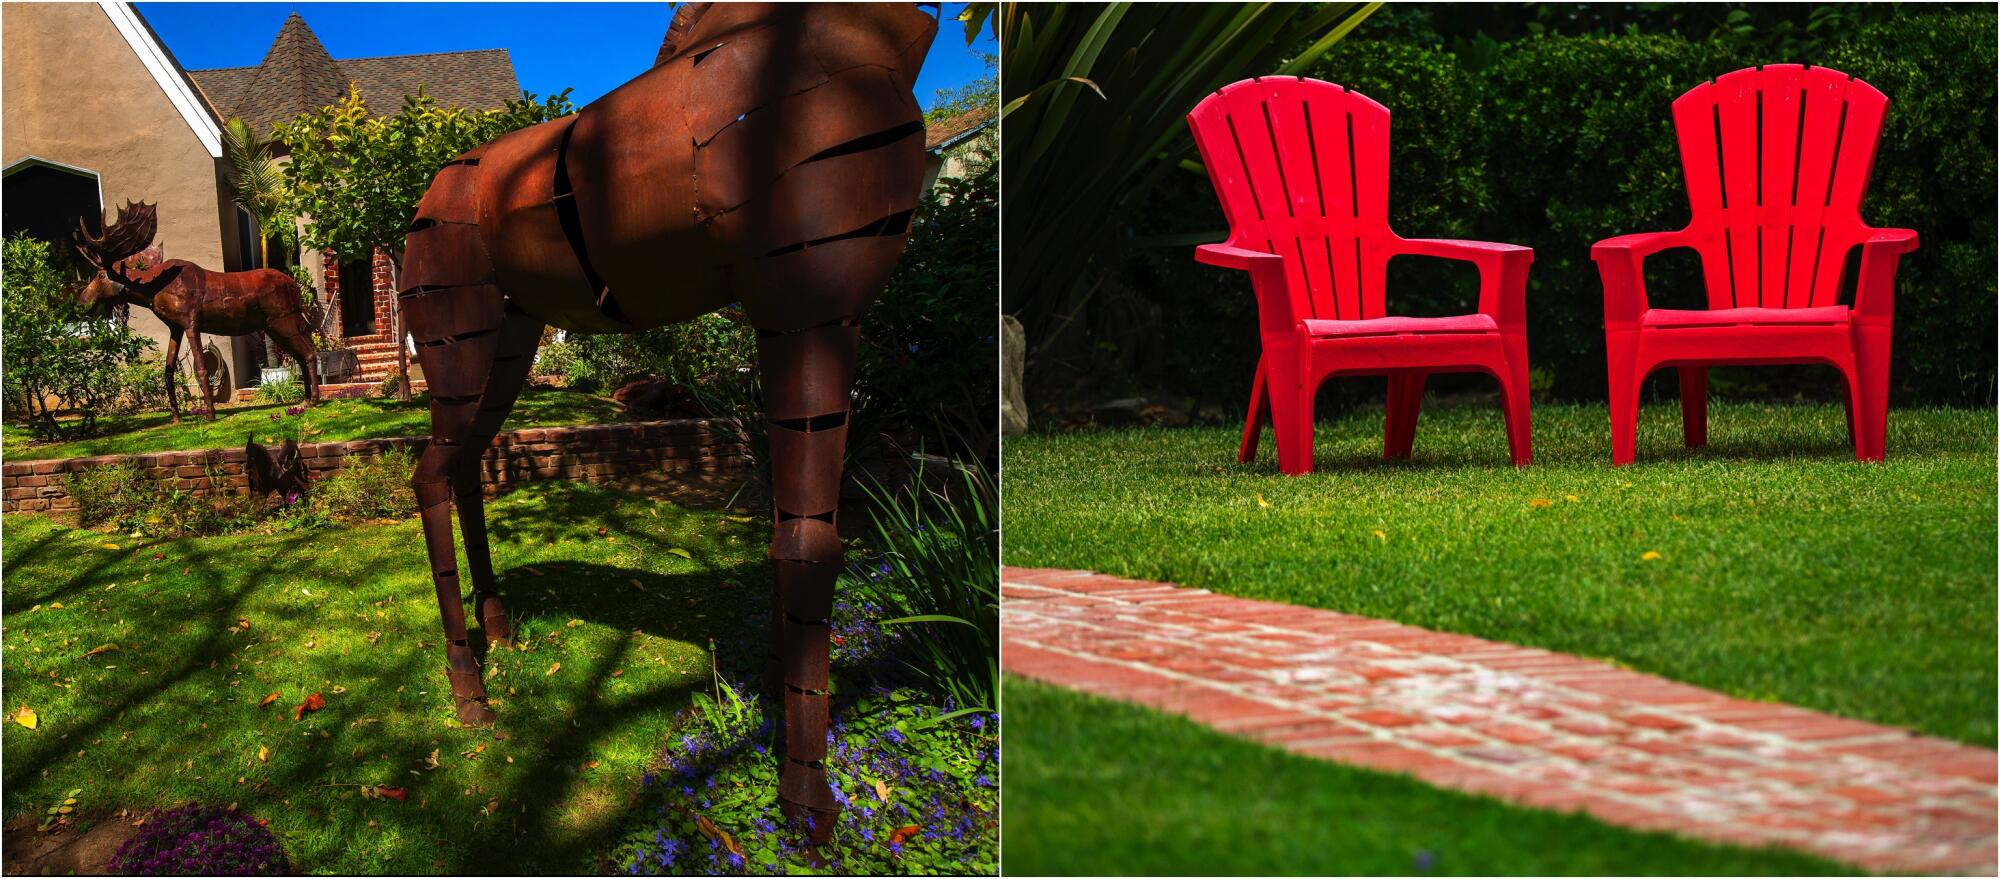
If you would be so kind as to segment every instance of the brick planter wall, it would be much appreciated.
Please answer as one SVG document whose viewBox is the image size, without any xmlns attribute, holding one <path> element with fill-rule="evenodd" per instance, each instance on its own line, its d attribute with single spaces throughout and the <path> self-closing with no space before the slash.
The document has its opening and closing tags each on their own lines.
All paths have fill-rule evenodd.
<svg viewBox="0 0 2000 879">
<path fill-rule="evenodd" d="M 500 434 L 481 462 L 488 495 L 511 485 L 539 479 L 563 479 L 616 483 L 662 472 L 710 472 L 730 469 L 747 464 L 743 447 L 729 438 L 731 432 L 704 418 L 664 421 L 517 430 Z M 101 466 L 135 462 L 158 481 L 199 495 L 248 491 L 243 448 L 11 462 L 0 465 L 0 513 L 74 510 L 78 504 L 64 489 L 68 474 Z M 424 436 L 301 444 L 304 465 L 324 478 L 353 456 L 371 457 L 390 449 L 407 448 L 419 455 L 429 439 Z"/>
</svg>

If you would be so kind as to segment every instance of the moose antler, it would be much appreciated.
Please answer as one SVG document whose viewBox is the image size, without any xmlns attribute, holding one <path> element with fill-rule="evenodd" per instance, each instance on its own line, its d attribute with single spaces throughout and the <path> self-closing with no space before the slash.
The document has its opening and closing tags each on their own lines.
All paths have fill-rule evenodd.
<svg viewBox="0 0 2000 879">
<path fill-rule="evenodd" d="M 81 217 L 73 240 L 78 252 L 91 264 L 109 274 L 115 273 L 119 262 L 147 248 L 154 238 L 157 228 L 157 206 L 150 203 L 128 201 L 126 205 L 118 209 L 116 221 L 107 225 L 103 234 L 95 239 L 91 237 Z"/>
</svg>

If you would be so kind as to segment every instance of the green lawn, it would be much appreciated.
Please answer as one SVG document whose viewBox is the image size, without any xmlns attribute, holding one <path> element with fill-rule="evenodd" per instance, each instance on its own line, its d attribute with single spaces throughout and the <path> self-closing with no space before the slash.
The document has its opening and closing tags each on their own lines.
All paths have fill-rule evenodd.
<svg viewBox="0 0 2000 879">
<path fill-rule="evenodd" d="M 445 679 L 441 627 L 416 519 L 313 531 L 157 541 L 69 528 L 43 517 L 5 517 L 4 809 L 9 820 L 39 813 L 80 787 L 79 815 L 87 822 L 189 801 L 235 804 L 270 823 L 300 870 L 339 873 L 568 874 L 599 871 L 636 806 L 640 777 L 693 689 L 710 687 L 709 639 L 745 655 L 763 644 L 745 618 L 768 601 L 767 520 L 672 505 L 571 483 L 536 483 L 489 503 L 497 568 L 527 649 L 488 657 L 500 721 L 495 729 L 461 729 L 454 717 Z M 363 784 L 406 788 L 406 802 L 360 797 Z M 326 708 L 295 721 L 292 708 L 316 691 Z M 26 729 L 11 718 L 24 706 L 39 713 L 39 728 Z M 762 666 L 724 670 L 744 678 Z"/>
<path fill-rule="evenodd" d="M 184 411 L 181 424 L 173 425 L 164 411 L 103 419 L 103 435 L 68 442 L 50 443 L 34 441 L 22 425 L 10 424 L 0 430 L 0 452 L 8 461 L 219 448 L 240 448 L 250 436 L 282 442 L 286 437 L 308 442 L 429 435 L 428 394 L 418 394 L 407 404 L 392 398 L 325 400 L 297 416 L 286 416 L 287 405 L 252 403 L 219 407 L 214 423 Z M 605 397 L 546 387 L 528 387 L 508 418 L 507 429 L 626 421 L 619 406 Z"/>
<path fill-rule="evenodd" d="M 1005 871 L 1017 875 L 1394 875 L 1424 873 L 1455 875 L 1794 875 L 1854 873 L 1852 868 L 1784 850 L 1745 850 L 1612 826 L 1588 817 L 1515 807 L 1490 798 L 1443 790 L 1403 776 L 1362 770 L 1293 754 L 1221 734 L 1185 719 L 1009 676 L 1004 689 Z"/>
<path fill-rule="evenodd" d="M 1323 423 L 1317 433 L 1317 472 L 1301 478 L 1279 475 L 1267 436 L 1258 462 L 1239 466 L 1233 428 L 1147 429 L 1025 436 L 1005 447 L 1004 558 L 1008 564 L 1084 568 L 1344 611 L 1615 661 L 1744 697 L 1779 700 L 1989 746 L 1995 743 L 1995 413 L 1991 410 L 1892 410 L 1886 464 L 1853 461 L 1839 406 L 1718 404 L 1712 408 L 1708 449 L 1680 449 L 1678 407 L 1650 406 L 1642 413 L 1638 464 L 1612 470 L 1606 416 L 1601 406 L 1543 405 L 1535 409 L 1536 464 L 1510 467 L 1501 418 L 1495 407 L 1433 407 L 1422 414 L 1412 461 L 1383 464 L 1379 408 Z"/>
</svg>

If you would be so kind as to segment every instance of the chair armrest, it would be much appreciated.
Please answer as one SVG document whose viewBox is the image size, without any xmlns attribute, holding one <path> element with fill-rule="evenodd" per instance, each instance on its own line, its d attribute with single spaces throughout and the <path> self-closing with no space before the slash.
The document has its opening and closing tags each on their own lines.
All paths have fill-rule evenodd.
<svg viewBox="0 0 2000 879">
<path fill-rule="evenodd" d="M 1263 334 L 1293 334 L 1299 324 L 1301 315 L 1309 313 L 1300 299 L 1304 291 L 1293 290 L 1282 256 L 1240 247 L 1227 243 L 1199 245 L 1194 255 L 1198 262 L 1223 268 L 1241 270 L 1249 273 L 1258 305 L 1260 329 Z"/>
<path fill-rule="evenodd" d="M 1864 322 L 1888 322 L 1893 316 L 1894 292 L 1894 278 L 1901 256 L 1916 249 L 1919 243 L 1918 234 L 1912 229 L 1878 229 L 1862 242 L 1862 254 L 1853 308 L 1856 318 Z"/>
<path fill-rule="evenodd" d="M 1600 241 L 1592 246 L 1591 255 L 1598 267 L 1603 288 L 1606 329 L 1636 326 L 1649 307 L 1646 295 L 1643 268 L 1644 259 L 1651 254 L 1667 249 L 1692 246 L 1684 231 L 1627 234 Z"/>
<path fill-rule="evenodd" d="M 1452 239 L 1400 239 L 1394 254 L 1406 254 L 1473 262 L 1480 274 L 1479 312 L 1492 317 L 1501 328 L 1522 328 L 1525 324 L 1525 288 L 1529 267 L 1533 260 L 1532 248 L 1512 244 Z"/>
</svg>

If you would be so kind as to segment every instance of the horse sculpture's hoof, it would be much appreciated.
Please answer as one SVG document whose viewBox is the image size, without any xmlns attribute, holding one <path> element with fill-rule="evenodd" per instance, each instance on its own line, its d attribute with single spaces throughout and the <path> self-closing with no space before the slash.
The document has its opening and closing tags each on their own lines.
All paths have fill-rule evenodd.
<svg viewBox="0 0 2000 879">
<path fill-rule="evenodd" d="M 475 727 L 492 726 L 497 715 L 483 699 L 466 699 L 460 698 L 456 700 L 458 718 L 463 725 Z"/>
</svg>

